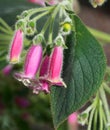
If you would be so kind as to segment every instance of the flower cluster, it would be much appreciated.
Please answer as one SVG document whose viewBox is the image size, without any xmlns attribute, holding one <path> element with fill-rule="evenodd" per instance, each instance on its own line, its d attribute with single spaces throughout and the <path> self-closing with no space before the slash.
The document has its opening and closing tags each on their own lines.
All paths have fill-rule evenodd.
<svg viewBox="0 0 110 130">
<path fill-rule="evenodd" d="M 43 48 L 41 43 L 36 43 L 38 44 L 32 44 L 29 49 L 25 59 L 24 67 L 23 72 L 19 73 L 15 73 L 14 75 L 16 79 L 22 82 L 23 82 L 24 85 L 32 89 L 34 93 L 38 94 L 40 91 L 44 91 L 45 93 L 49 93 L 50 91 L 50 87 L 53 85 L 62 86 L 66 86 L 63 81 L 61 77 L 60 77 L 62 69 L 63 59 L 63 47 L 64 46 L 55 44 L 50 55 L 45 54 L 43 58 Z M 22 51 L 21 51 L 23 47 L 23 33 L 21 30 L 17 30 L 15 33 L 10 49 L 9 56 L 9 61 L 14 64 L 18 62 Z M 36 77 L 37 75 L 37 79 Z"/>
<path fill-rule="evenodd" d="M 15 64 L 20 62 L 21 53 L 26 49 L 29 48 L 27 53 L 25 57 L 23 71 L 14 73 L 14 77 L 21 82 L 26 86 L 33 90 L 34 91 L 32 92 L 37 94 L 42 91 L 49 94 L 51 86 L 62 86 L 66 87 L 66 85 L 61 77 L 61 75 L 63 64 L 63 50 L 67 48 L 64 41 L 64 37 L 69 34 L 70 34 L 71 30 L 71 19 L 65 15 L 65 9 L 60 19 L 59 28 L 58 34 L 53 39 L 54 22 L 55 18 L 63 5 L 56 5 L 54 6 L 46 7 L 35 9 L 31 9 L 27 11 L 24 11 L 18 18 L 18 20 L 15 25 L 16 30 L 10 47 L 9 54 L 9 60 L 10 64 Z M 50 15 L 47 17 L 49 17 L 40 31 L 39 33 L 37 27 L 37 24 L 38 20 L 45 15 Z M 24 42 L 25 40 L 23 39 L 31 39 L 31 41 L 26 48 Z M 47 37 L 45 39 L 45 34 L 48 30 L 49 28 L 49 32 Z"/>
</svg>

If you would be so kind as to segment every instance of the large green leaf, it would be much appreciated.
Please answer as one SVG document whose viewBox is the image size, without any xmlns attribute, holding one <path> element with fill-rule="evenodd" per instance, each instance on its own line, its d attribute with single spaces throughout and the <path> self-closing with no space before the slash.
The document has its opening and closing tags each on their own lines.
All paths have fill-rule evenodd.
<svg viewBox="0 0 110 130">
<path fill-rule="evenodd" d="M 68 48 L 69 49 L 65 50 L 63 72 L 63 78 L 66 84 L 67 84 L 67 88 L 59 87 L 52 87 L 51 90 L 51 108 L 53 117 L 53 121 L 56 129 L 61 123 L 63 121 L 72 113 L 77 110 L 88 101 L 91 96 L 97 91 L 100 86 L 104 76 L 106 61 L 103 51 L 101 47 L 97 41 L 90 33 L 86 28 L 78 17 L 74 15 L 71 15 L 72 20 L 75 28 L 75 32 L 73 32 L 67 37 L 67 41 L 66 44 Z"/>
</svg>

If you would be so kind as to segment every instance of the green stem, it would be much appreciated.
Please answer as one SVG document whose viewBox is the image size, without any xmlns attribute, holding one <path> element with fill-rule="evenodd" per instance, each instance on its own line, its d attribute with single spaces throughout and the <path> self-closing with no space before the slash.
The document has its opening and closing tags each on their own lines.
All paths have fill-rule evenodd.
<svg viewBox="0 0 110 130">
<path fill-rule="evenodd" d="M 94 113 L 94 121 L 93 119 L 94 123 L 93 122 L 94 125 L 93 126 L 94 130 L 97 130 L 97 120 L 98 114 L 98 110 L 96 109 Z"/>
<path fill-rule="evenodd" d="M 32 19 L 32 20 L 36 21 L 42 17 L 50 13 L 50 11 L 47 11 L 43 13 L 38 15 L 38 16 Z"/>
<path fill-rule="evenodd" d="M 95 110 L 95 108 L 93 108 L 90 114 L 89 122 L 87 130 L 91 130 L 92 122 Z"/>
<path fill-rule="evenodd" d="M 40 33 L 44 35 L 44 34 L 46 31 L 46 30 L 50 23 L 51 17 L 49 17 L 42 29 Z"/>
<path fill-rule="evenodd" d="M 99 107 L 99 114 L 100 126 L 100 130 L 103 130 L 103 121 L 102 108 L 102 104 L 100 102 Z"/>
<path fill-rule="evenodd" d="M 88 27 L 89 31 L 97 38 L 103 41 L 104 42 L 110 43 L 110 35 L 106 33 L 102 32 L 92 28 Z M 105 44 L 107 43 L 102 43 Z"/>
<path fill-rule="evenodd" d="M 110 94 L 110 87 L 105 83 L 103 83 L 103 86 L 106 92 Z"/>
<path fill-rule="evenodd" d="M 53 29 L 54 21 L 59 10 L 60 7 L 62 7 L 58 5 L 54 11 L 51 16 L 51 20 L 49 30 L 49 41 L 47 42 L 52 43 L 52 42 L 53 34 L 52 36 L 53 32 Z"/>
<path fill-rule="evenodd" d="M 110 117 L 109 108 L 107 100 L 104 89 L 103 88 L 102 86 L 99 91 L 100 92 L 100 96 L 102 100 L 102 102 L 105 112 L 107 120 L 107 124 L 108 123 L 110 122 Z M 110 130 L 110 128 L 108 129 Z"/>
<path fill-rule="evenodd" d="M 32 15 L 34 15 L 36 13 L 43 12 L 44 11 L 48 11 L 53 8 L 55 8 L 53 6 L 49 6 L 47 7 L 34 9 L 30 9 L 29 12 L 28 16 L 24 17 L 27 18 L 29 19 Z"/>
</svg>

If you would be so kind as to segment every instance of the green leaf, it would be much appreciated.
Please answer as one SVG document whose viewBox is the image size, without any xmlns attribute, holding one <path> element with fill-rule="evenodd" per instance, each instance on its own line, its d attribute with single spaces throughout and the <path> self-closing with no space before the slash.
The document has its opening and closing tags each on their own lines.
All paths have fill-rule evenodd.
<svg viewBox="0 0 110 130">
<path fill-rule="evenodd" d="M 64 55 L 63 75 L 64 82 L 66 83 L 67 87 L 68 88 L 59 87 L 55 87 L 55 86 L 51 88 L 51 108 L 53 117 L 54 127 L 56 128 L 72 113 L 76 111 L 84 105 L 89 99 L 92 95 L 96 93 L 102 82 L 104 76 L 106 64 L 106 59 L 104 55 L 103 51 L 100 45 L 97 41 L 90 33 L 86 28 L 85 26 L 77 16 L 73 15 L 71 15 L 71 19 L 72 19 L 75 30 L 75 32 L 73 32 L 67 37 L 66 46 L 69 48 L 65 50 Z"/>
</svg>

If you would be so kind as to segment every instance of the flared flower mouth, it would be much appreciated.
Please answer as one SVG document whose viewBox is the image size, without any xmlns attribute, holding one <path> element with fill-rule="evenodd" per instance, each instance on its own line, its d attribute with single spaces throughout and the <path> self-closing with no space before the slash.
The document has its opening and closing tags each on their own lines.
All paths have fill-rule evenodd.
<svg viewBox="0 0 110 130">
<path fill-rule="evenodd" d="M 46 77 L 40 77 L 39 80 L 41 82 L 46 82 L 50 85 L 52 86 L 53 85 L 60 86 L 64 86 L 66 88 L 67 87 L 65 83 L 63 82 L 62 78 L 58 79 L 53 79 L 55 80 L 50 79 L 45 76 Z"/>
<path fill-rule="evenodd" d="M 17 80 L 22 82 L 25 86 L 29 87 L 32 86 L 36 86 L 34 85 L 39 84 L 39 83 L 36 78 L 35 80 L 35 77 L 31 77 L 27 76 L 22 73 L 15 73 L 14 76 L 16 80 L 17 78 Z"/>
</svg>

